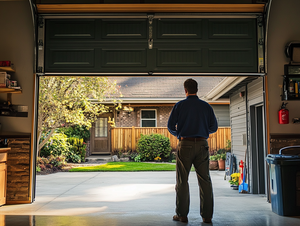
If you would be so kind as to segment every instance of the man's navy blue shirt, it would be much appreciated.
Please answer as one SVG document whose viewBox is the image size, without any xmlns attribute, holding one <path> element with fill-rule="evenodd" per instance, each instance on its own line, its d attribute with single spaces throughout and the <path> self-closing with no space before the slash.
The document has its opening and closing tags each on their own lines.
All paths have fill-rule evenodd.
<svg viewBox="0 0 300 226">
<path fill-rule="evenodd" d="M 192 96 L 187 96 L 187 98 L 175 104 L 170 115 L 168 122 L 168 129 L 171 134 L 175 136 L 179 139 L 182 137 L 201 137 L 208 138 L 210 134 L 216 132 L 218 128 L 218 124 L 213 110 L 211 106 L 206 102 L 201 100 L 195 95 L 190 95 Z"/>
</svg>

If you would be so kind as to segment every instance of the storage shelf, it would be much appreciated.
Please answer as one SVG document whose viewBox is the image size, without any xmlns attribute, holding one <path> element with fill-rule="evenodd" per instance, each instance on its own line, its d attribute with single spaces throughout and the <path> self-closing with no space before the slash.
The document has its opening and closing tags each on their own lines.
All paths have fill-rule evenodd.
<svg viewBox="0 0 300 226">
<path fill-rule="evenodd" d="M 0 88 L 0 93 L 8 93 L 21 94 L 22 92 L 22 90 L 19 90 L 11 88 Z"/>
<path fill-rule="evenodd" d="M 15 72 L 15 70 L 10 67 L 0 67 L 0 71 L 13 72 Z"/>
</svg>

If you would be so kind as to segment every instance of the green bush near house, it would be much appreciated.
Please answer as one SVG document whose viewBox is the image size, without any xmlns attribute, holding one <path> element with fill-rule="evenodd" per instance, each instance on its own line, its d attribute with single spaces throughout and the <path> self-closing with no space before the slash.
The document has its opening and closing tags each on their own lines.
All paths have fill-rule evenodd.
<svg viewBox="0 0 300 226">
<path fill-rule="evenodd" d="M 75 137 L 71 137 L 67 140 L 71 146 L 68 152 L 66 153 L 67 161 L 78 162 L 85 162 L 86 150 L 86 145 L 83 140 Z"/>
<path fill-rule="evenodd" d="M 54 133 L 49 140 L 44 146 L 41 150 L 40 155 L 41 156 L 46 158 L 52 155 L 53 156 L 55 157 L 60 156 L 65 156 L 66 160 L 66 161 L 71 162 L 78 163 L 83 162 L 85 161 L 86 149 L 86 145 L 84 142 L 83 138 L 71 137 L 68 138 L 66 134 L 60 133 Z"/>
<path fill-rule="evenodd" d="M 81 126 L 77 125 L 78 126 L 69 127 L 65 127 L 57 129 L 57 130 L 59 133 L 63 133 L 69 137 L 75 137 L 81 139 L 85 142 L 90 138 L 90 132 L 85 126 Z"/>
<path fill-rule="evenodd" d="M 70 145 L 68 141 L 67 142 L 68 137 L 65 134 L 61 133 L 54 133 L 49 140 L 40 151 L 40 156 L 45 157 L 47 157 L 51 155 L 56 156 L 64 155 L 69 151 L 70 147 Z"/>
<path fill-rule="evenodd" d="M 167 159 L 170 155 L 172 149 L 171 147 L 169 138 L 166 137 L 160 134 L 152 134 L 148 135 L 141 135 L 141 137 L 138 142 L 137 147 L 137 151 L 140 156 L 140 160 L 143 161 L 152 161 L 157 157 L 159 157 L 163 159 Z"/>
</svg>

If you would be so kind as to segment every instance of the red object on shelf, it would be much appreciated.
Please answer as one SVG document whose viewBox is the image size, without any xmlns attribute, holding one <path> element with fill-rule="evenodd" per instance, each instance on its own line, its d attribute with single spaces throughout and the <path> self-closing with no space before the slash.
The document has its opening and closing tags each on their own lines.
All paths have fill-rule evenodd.
<svg viewBox="0 0 300 226">
<path fill-rule="evenodd" d="M 0 67 L 10 67 L 11 65 L 11 61 L 0 61 Z"/>
</svg>

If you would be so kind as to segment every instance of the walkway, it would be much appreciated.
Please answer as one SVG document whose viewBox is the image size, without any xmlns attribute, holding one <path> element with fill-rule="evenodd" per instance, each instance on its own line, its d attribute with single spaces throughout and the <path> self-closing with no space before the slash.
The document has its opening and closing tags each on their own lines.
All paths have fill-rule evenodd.
<svg viewBox="0 0 300 226">
<path fill-rule="evenodd" d="M 113 172 L 71 173 L 66 172 L 47 175 L 37 175 L 37 190 L 36 201 L 32 204 L 9 206 L 7 205 L 0 207 L 0 214 L 0 225 L 10 226 L 14 225 L 39 226 L 62 226 L 66 225 L 79 226 L 157 226 L 209 225 L 203 223 L 199 215 L 199 208 L 198 187 L 195 172 L 191 172 L 190 181 L 191 204 L 188 224 L 171 221 L 174 214 L 175 192 L 174 188 L 175 180 L 175 172 L 127 172 L 117 173 Z M 235 190 L 230 189 L 228 181 L 224 181 L 224 172 L 211 171 L 215 197 L 215 212 L 213 220 L 213 226 L 289 226 L 300 225 L 300 218 L 286 217 L 279 216 L 271 211 L 271 206 L 262 195 L 240 194 Z"/>
</svg>

